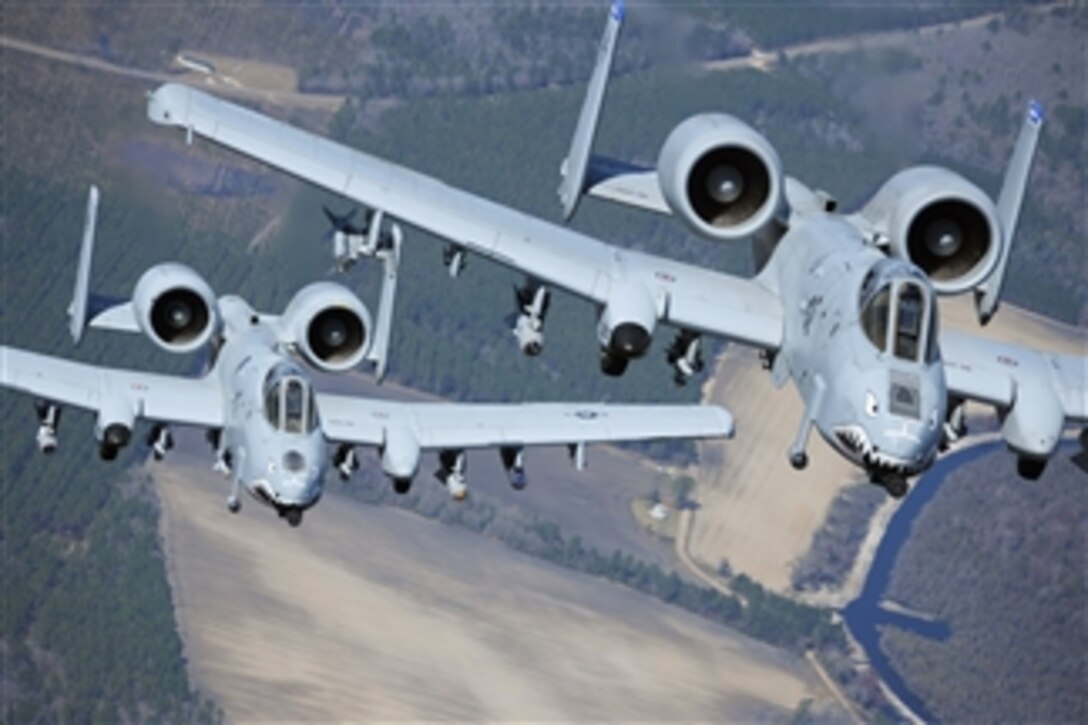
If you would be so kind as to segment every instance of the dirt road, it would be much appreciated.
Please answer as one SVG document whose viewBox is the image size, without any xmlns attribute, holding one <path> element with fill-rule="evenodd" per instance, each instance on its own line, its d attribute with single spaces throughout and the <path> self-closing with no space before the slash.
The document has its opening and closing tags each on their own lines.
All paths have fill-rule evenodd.
<svg viewBox="0 0 1088 725">
<path fill-rule="evenodd" d="M 156 84 L 170 82 L 182 83 L 207 90 L 211 89 L 218 94 L 259 101 L 280 107 L 335 112 L 344 101 L 344 96 L 304 93 L 293 90 L 250 87 L 237 83 L 228 82 L 214 74 L 206 74 L 197 72 L 173 73 L 161 73 L 122 66 L 91 56 L 70 53 L 0 34 L 0 47 L 32 55 L 36 57 Z"/>
<path fill-rule="evenodd" d="M 924 38 L 955 30 L 965 30 L 981 28 L 995 20 L 1001 21 L 1007 13 L 1000 11 L 957 21 L 935 24 L 914 29 L 867 33 L 818 40 L 785 46 L 772 52 L 756 48 L 749 56 L 711 61 L 704 64 L 705 70 L 718 71 L 733 71 L 748 68 L 766 70 L 777 63 L 780 57 L 790 60 L 813 55 L 846 53 L 862 50 L 875 50 L 908 45 Z M 1027 12 L 1044 13 L 1057 7 L 1072 6 L 1070 2 L 1057 2 L 1023 8 Z"/>
<path fill-rule="evenodd" d="M 314 94 L 281 87 L 277 84 L 243 83 L 228 75 L 193 72 L 178 74 L 153 72 L 117 65 L 96 57 L 63 51 L 0 34 L 0 46 L 50 60 L 154 83 L 181 82 L 195 87 L 214 88 L 216 93 L 255 100 L 287 108 L 297 108 L 335 112 L 344 101 L 344 96 L 332 94 Z M 932 36 L 949 30 L 977 28 L 1002 17 L 1004 13 L 991 13 L 960 21 L 933 25 L 911 30 L 868 33 L 795 44 L 778 49 L 772 53 L 756 49 L 750 56 L 711 61 L 704 64 L 705 69 L 715 71 L 733 71 L 748 68 L 766 69 L 776 63 L 780 55 L 790 60 L 805 56 L 901 46 L 922 37 Z M 1071 5 L 1065 2 L 1041 5 L 1026 9 L 1031 12 L 1047 12 L 1055 7 Z M 293 71 L 280 67 L 270 77 L 293 75 Z M 215 56 L 217 66 L 235 62 L 223 56 Z"/>
</svg>

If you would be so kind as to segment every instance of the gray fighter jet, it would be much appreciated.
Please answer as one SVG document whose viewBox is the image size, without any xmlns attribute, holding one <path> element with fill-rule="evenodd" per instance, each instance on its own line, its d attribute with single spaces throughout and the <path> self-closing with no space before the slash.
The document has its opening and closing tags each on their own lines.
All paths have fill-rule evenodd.
<svg viewBox="0 0 1088 725">
<path fill-rule="evenodd" d="M 376 325 L 361 301 L 345 287 L 324 280 L 300 289 L 281 316 L 258 313 L 238 296 L 215 297 L 206 282 L 190 268 L 176 263 L 157 264 L 142 275 L 129 302 L 110 302 L 88 293 L 98 193 L 92 186 L 74 297 L 69 309 L 71 333 L 78 343 L 86 326 L 144 333 L 162 349 L 182 354 L 209 347 L 213 362 L 204 376 L 194 379 L 92 366 L 0 345 L 0 384 L 38 397 L 38 446 L 45 453 L 55 451 L 61 404 L 87 409 L 98 415 L 94 430 L 102 459 L 112 459 L 130 442 L 137 418 L 154 423 L 147 441 L 155 458 L 162 459 L 173 444 L 170 424 L 204 427 L 216 450 L 215 468 L 231 478 L 228 509 L 238 512 L 242 487 L 295 527 L 322 495 L 324 475 L 330 466 L 328 444 L 339 444 L 330 461 L 345 481 L 358 466 L 355 445 L 372 446 L 380 452 L 381 466 L 399 494 L 407 492 L 420 466 L 422 450 L 438 450 L 440 466 L 436 475 L 458 501 L 467 495 L 465 448 L 498 447 L 513 488 L 526 486 L 523 446 L 569 444 L 575 466 L 584 467 L 587 442 L 633 440 L 730 437 L 734 428 L 729 413 L 718 406 L 638 406 L 587 404 L 479 404 L 403 403 L 315 392 L 307 372 L 291 354 L 295 353 L 318 370 L 337 372 L 353 369 L 365 359 L 384 372 L 401 235 L 395 227 L 385 231 L 379 218 L 370 220 L 375 241 L 370 255 L 383 259 L 386 273 Z"/>
<path fill-rule="evenodd" d="M 1056 355 L 938 330 L 936 295 L 973 293 L 983 324 L 996 312 L 1014 230 L 1044 112 L 1031 103 L 997 202 L 951 170 L 932 166 L 911 167 L 893 176 L 857 214 L 841 214 L 834 199 L 785 175 L 778 153 L 762 135 L 736 117 L 721 113 L 700 114 L 683 122 L 667 137 L 653 170 L 590 155 L 624 9 L 619 1 L 612 6 L 584 106 L 563 171 L 560 197 L 568 219 L 583 193 L 679 217 L 698 234 L 715 241 L 752 240 L 758 265 L 756 276 L 745 278 L 612 246 L 565 227 L 543 221 L 185 86 L 167 83 L 149 95 L 149 118 L 208 139 L 449 240 L 444 259 L 454 277 L 471 251 L 526 273 L 514 333 L 526 355 L 542 351 L 549 285 L 559 286 L 598 305 L 601 370 L 615 376 L 648 351 L 656 325 L 663 322 L 679 330 L 667 353 L 681 383 L 701 367 L 700 335 L 709 334 L 761 349 L 776 386 L 792 378 L 807 408 L 788 454 L 795 468 L 804 468 L 811 428 L 895 497 L 906 493 L 909 478 L 929 467 L 943 446 L 963 433 L 963 402 L 972 399 L 995 407 L 1002 421 L 1001 432 L 1025 477 L 1038 478 L 1066 426 L 1088 421 L 1084 358 Z M 363 236 L 345 228 L 337 239 L 341 249 L 362 245 Z"/>
</svg>

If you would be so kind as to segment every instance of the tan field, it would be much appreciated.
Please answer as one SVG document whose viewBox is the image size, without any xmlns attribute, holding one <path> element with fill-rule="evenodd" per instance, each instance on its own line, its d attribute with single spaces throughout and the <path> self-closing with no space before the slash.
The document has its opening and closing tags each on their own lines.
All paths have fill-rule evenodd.
<svg viewBox="0 0 1088 725">
<path fill-rule="evenodd" d="M 178 455 L 166 466 L 152 466 L 162 503 L 162 533 L 181 632 L 194 681 L 221 706 L 230 721 L 369 720 L 685 720 L 730 721 L 788 717 L 804 699 L 813 699 L 817 711 L 843 715 L 804 661 L 607 582 L 569 572 L 512 552 L 494 541 L 392 509 L 367 507 L 332 494 L 308 514 L 302 528 L 290 529 L 266 509 L 249 500 L 238 517 L 225 513 L 223 481 Z"/>
<path fill-rule="evenodd" d="M 699 484 L 694 496 L 701 505 L 693 521 L 689 555 L 704 567 L 714 569 L 727 560 L 734 572 L 747 574 L 773 590 L 788 594 L 793 566 L 807 550 L 841 487 L 864 475 L 842 459 L 814 432 L 809 445 L 810 464 L 803 473 L 791 469 L 786 454 L 804 410 L 792 383 L 776 391 L 767 372 L 762 370 L 755 352 L 733 346 L 719 360 L 716 375 L 707 386 L 703 399 L 730 407 L 737 421 L 737 437 L 729 443 L 702 443 Z M 941 322 L 951 328 L 976 332 L 990 338 L 1027 345 L 1052 352 L 1086 354 L 1085 329 L 1068 326 L 1005 304 L 988 327 L 979 332 L 969 297 L 941 301 Z M 975 407 L 973 413 L 982 414 L 984 409 Z"/>
<path fill-rule="evenodd" d="M 725 444 L 707 442 L 700 444 L 700 472 L 694 496 L 701 506 L 694 518 L 689 543 L 689 555 L 703 566 L 715 570 L 726 560 L 735 573 L 744 573 L 777 592 L 788 591 L 793 562 L 805 553 L 840 488 L 861 475 L 814 434 L 809 445 L 809 465 L 804 472 L 796 472 L 789 464 L 786 454 L 804 410 L 800 399 L 791 384 L 775 391 L 768 372 L 763 370 L 755 352 L 732 345 L 718 361 L 717 373 L 706 389 L 705 400 L 726 405 L 733 413 L 737 422 L 736 439 Z"/>
<path fill-rule="evenodd" d="M 215 70 L 211 74 L 189 69 L 179 75 L 171 76 L 168 80 L 180 82 L 215 93 L 249 99 L 277 106 L 327 113 L 332 113 L 338 110 L 344 99 L 342 95 L 301 92 L 298 88 L 297 72 L 292 67 L 266 62 L 241 59 L 202 52 L 182 52 L 192 59 L 212 63 Z"/>
<path fill-rule="evenodd" d="M 210 63 L 214 66 L 215 74 L 228 83 L 232 81 L 242 86 L 273 92 L 293 92 L 298 90 L 298 79 L 297 72 L 289 66 L 256 60 L 236 58 L 195 50 L 183 50 L 179 54 L 196 60 Z"/>
</svg>

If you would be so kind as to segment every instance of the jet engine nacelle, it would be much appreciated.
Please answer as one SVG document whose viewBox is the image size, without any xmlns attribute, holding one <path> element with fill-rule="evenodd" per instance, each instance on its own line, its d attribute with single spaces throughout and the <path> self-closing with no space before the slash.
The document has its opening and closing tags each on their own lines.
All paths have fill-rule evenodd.
<svg viewBox="0 0 1088 725">
<path fill-rule="evenodd" d="M 730 115 L 713 113 L 696 115 L 679 124 L 666 139 L 658 158 L 657 171 L 662 193 L 672 212 L 683 220 L 699 234 L 717 240 L 733 240 L 748 237 L 769 226 L 784 206 L 784 183 L 781 163 L 776 151 L 764 137 L 745 123 Z"/>
<path fill-rule="evenodd" d="M 384 439 L 380 451 L 382 471 L 395 482 L 405 482 L 410 483 L 417 473 L 420 465 L 421 449 L 418 441 L 410 429 L 404 426 L 389 426 L 384 432 Z"/>
<path fill-rule="evenodd" d="M 120 449 L 126 446 L 130 442 L 135 418 L 135 412 L 127 400 L 123 397 L 114 395 L 104 397 L 98 413 L 94 430 L 96 439 L 99 444 L 99 452 L 101 459 L 110 461 L 115 459 Z"/>
<path fill-rule="evenodd" d="M 334 282 L 322 281 L 307 285 L 297 293 L 288 305 L 281 319 L 281 328 L 287 343 L 295 346 L 310 364 L 324 371 L 336 372 L 348 370 L 358 365 L 365 357 L 370 348 L 371 317 L 366 307 L 350 290 Z"/>
<path fill-rule="evenodd" d="M 613 285 L 598 322 L 598 338 L 603 354 L 602 365 L 609 374 L 621 374 L 628 360 L 641 358 L 650 347 L 657 318 L 657 310 L 653 297 L 642 284 L 621 282 Z"/>
<path fill-rule="evenodd" d="M 1017 390 L 1017 397 L 1011 408 L 1003 413 L 1001 433 L 1008 447 L 1021 458 L 1020 470 L 1024 477 L 1034 479 L 1040 476 L 1046 463 L 1059 444 L 1065 419 L 1061 402 L 1051 386 L 1046 384 L 1031 384 L 1021 380 Z M 1024 465 L 1024 461 L 1033 462 L 1035 465 Z"/>
<path fill-rule="evenodd" d="M 203 278 L 190 268 L 178 263 L 163 263 L 150 268 L 138 280 L 132 298 L 132 303 L 140 329 L 160 347 L 171 352 L 184 353 L 195 351 L 206 344 L 219 327 L 219 315 L 215 295 Z"/>
<path fill-rule="evenodd" d="M 1004 242 L 1002 229 L 994 204 L 986 194 L 956 173 L 940 167 L 920 166 L 904 170 L 888 180 L 862 210 L 861 215 L 871 223 L 877 231 L 887 236 L 892 254 L 910 261 L 925 272 L 938 294 L 959 294 L 972 290 L 988 278 L 998 262 Z"/>
</svg>

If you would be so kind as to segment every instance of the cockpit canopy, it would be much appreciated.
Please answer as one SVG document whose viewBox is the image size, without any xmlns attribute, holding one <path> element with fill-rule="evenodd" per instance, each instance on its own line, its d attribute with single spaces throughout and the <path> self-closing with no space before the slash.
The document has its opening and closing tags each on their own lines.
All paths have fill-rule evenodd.
<svg viewBox="0 0 1088 725">
<path fill-rule="evenodd" d="M 911 265 L 901 260 L 887 259 L 876 263 L 863 280 L 859 296 L 860 322 L 865 335 L 877 349 L 904 361 L 931 363 L 937 359 L 937 315 L 934 295 L 931 287 L 922 273 Z"/>
<path fill-rule="evenodd" d="M 317 422 L 316 407 L 312 388 L 309 382 L 295 366 L 281 363 L 273 367 L 266 376 L 264 383 L 264 412 L 269 423 L 278 431 L 290 433 L 310 433 L 316 428 Z"/>
</svg>

